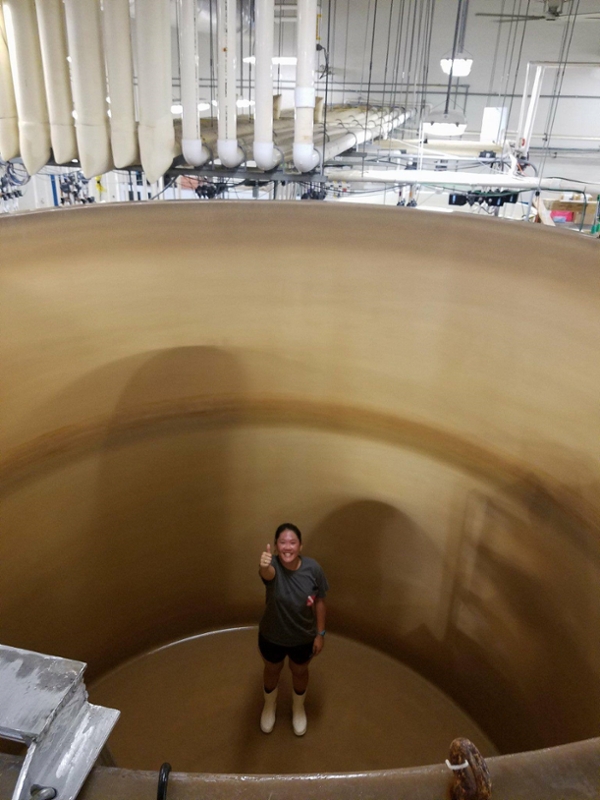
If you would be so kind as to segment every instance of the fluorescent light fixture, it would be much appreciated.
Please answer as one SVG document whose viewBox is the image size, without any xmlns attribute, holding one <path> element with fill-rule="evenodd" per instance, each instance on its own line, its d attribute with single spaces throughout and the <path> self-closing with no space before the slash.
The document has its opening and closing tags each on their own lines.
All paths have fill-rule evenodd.
<svg viewBox="0 0 600 800">
<path fill-rule="evenodd" d="M 435 112 L 426 117 L 423 123 L 423 132 L 426 136 L 441 137 L 447 137 L 460 136 L 466 131 L 467 123 L 466 119 L 462 113 L 456 110 L 446 112 Z"/>
<path fill-rule="evenodd" d="M 241 98 L 237 100 L 236 104 L 237 108 L 249 108 L 255 105 L 255 101 L 246 99 L 245 98 Z"/>
<path fill-rule="evenodd" d="M 470 74 L 473 62 L 473 58 L 469 55 L 465 53 L 455 55 L 454 61 L 450 56 L 443 57 L 440 62 L 442 70 L 446 75 L 450 75 L 451 71 L 453 77 L 464 77 Z"/>
<path fill-rule="evenodd" d="M 295 66 L 297 63 L 297 58 L 290 56 L 283 56 L 279 57 L 277 56 L 272 58 L 272 62 L 274 65 L 289 66 Z M 255 64 L 256 61 L 255 56 L 250 56 L 243 59 L 244 63 Z"/>
<path fill-rule="evenodd" d="M 171 112 L 173 115 L 177 115 L 182 114 L 183 110 L 183 106 L 180 104 L 173 104 L 171 107 Z"/>
<path fill-rule="evenodd" d="M 200 102 L 198 105 L 198 111 L 205 111 L 210 109 L 211 107 L 210 103 L 206 102 Z"/>
</svg>

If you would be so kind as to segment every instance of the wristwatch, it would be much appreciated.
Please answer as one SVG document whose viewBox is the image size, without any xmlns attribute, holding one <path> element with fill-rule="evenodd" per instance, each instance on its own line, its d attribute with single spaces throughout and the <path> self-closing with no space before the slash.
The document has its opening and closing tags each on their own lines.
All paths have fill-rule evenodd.
<svg viewBox="0 0 600 800">
<path fill-rule="evenodd" d="M 323 631 L 319 631 L 317 635 L 319 635 L 323 637 L 324 637 L 326 632 L 324 629 Z"/>
</svg>

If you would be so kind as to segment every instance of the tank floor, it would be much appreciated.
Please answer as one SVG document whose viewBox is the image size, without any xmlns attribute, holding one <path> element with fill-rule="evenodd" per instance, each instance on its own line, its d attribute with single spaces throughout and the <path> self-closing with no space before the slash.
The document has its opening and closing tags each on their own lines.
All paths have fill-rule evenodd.
<svg viewBox="0 0 600 800">
<path fill-rule="evenodd" d="M 470 718 L 434 686 L 396 660 L 376 650 L 343 637 L 328 634 L 324 651 L 312 664 L 306 702 L 308 729 L 304 738 L 294 736 L 291 726 L 291 677 L 287 664 L 280 681 L 276 724 L 272 734 L 264 735 L 258 726 L 262 705 L 262 664 L 257 647 L 256 628 L 241 628 L 215 632 L 180 641 L 136 658 L 100 679 L 90 689 L 91 701 L 120 709 L 121 717 L 108 743 L 118 766 L 139 769 L 158 769 L 162 762 L 169 761 L 175 771 L 260 774 L 355 771 L 439 763 L 447 758 L 450 741 L 458 735 L 472 739 L 487 757 L 497 751 Z"/>
</svg>

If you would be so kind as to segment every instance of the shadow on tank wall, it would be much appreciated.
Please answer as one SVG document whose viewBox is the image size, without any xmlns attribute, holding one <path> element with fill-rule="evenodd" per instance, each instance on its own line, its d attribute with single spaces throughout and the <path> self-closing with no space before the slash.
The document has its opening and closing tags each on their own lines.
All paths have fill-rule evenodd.
<svg viewBox="0 0 600 800">
<path fill-rule="evenodd" d="M 598 595 L 599 549 L 588 526 L 570 515 L 539 483 L 518 483 L 492 495 L 474 494 L 468 497 L 464 517 L 448 535 L 457 541 L 448 550 L 456 553 L 456 563 L 451 565 L 429 537 L 398 509 L 373 501 L 352 502 L 327 516 L 313 534 L 311 551 L 326 567 L 333 587 L 331 614 L 340 631 L 350 636 L 359 631 L 361 639 L 398 657 L 446 691 L 483 727 L 503 753 L 550 746 L 596 735 L 600 685 L 585 648 L 594 623 Z M 445 618 L 442 635 L 423 624 L 399 636 L 409 584 L 421 583 L 424 602 L 440 568 L 450 588 L 446 604 L 442 599 L 437 613 Z"/>
</svg>

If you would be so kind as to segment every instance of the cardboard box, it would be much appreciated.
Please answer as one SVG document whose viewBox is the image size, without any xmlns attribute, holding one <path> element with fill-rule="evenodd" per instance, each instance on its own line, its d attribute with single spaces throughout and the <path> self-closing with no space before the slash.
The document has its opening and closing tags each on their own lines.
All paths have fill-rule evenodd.
<svg viewBox="0 0 600 800">
<path fill-rule="evenodd" d="M 544 202 L 552 217 L 558 222 L 559 220 L 554 217 L 553 211 L 568 212 L 573 212 L 573 218 L 571 222 L 577 225 L 581 224 L 583 216 L 585 205 L 582 200 L 561 200 L 545 199 Z M 590 199 L 587 204 L 587 209 L 585 209 L 585 214 L 584 225 L 592 225 L 595 219 L 596 207 L 596 199 Z"/>
</svg>

